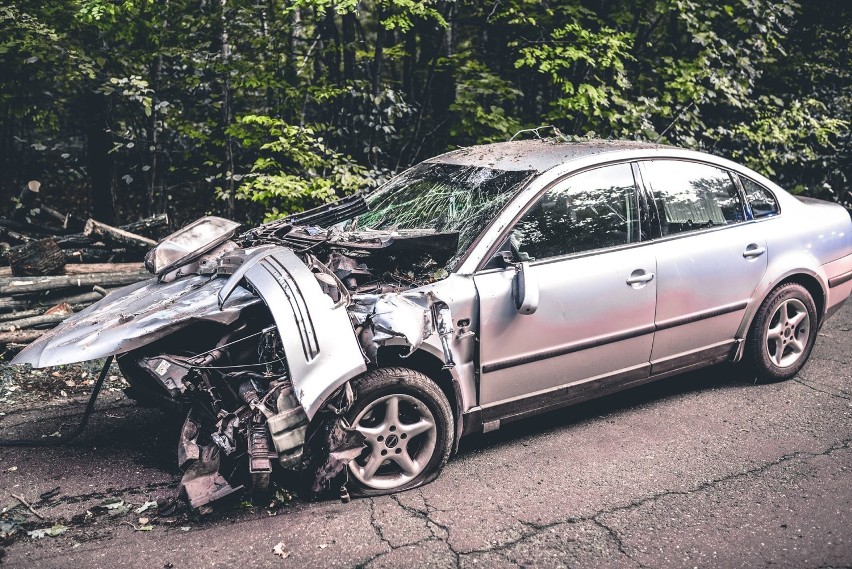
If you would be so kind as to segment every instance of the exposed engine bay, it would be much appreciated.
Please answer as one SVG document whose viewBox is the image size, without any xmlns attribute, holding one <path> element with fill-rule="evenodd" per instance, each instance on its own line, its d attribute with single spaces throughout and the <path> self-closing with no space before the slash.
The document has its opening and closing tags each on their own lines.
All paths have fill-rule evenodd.
<svg viewBox="0 0 852 569">
<path fill-rule="evenodd" d="M 146 258 L 146 266 L 156 274 L 159 286 L 176 287 L 182 280 L 208 291 L 198 310 L 213 313 L 216 305 L 225 326 L 211 326 L 208 318 L 119 355 L 118 364 L 131 385 L 127 394 L 143 403 L 161 406 L 186 416 L 179 438 L 178 461 L 184 474 L 179 491 L 192 508 L 208 509 L 210 503 L 245 489 L 264 493 L 277 471 L 295 472 L 303 479 L 308 493 L 321 493 L 365 449 L 364 438 L 348 425 L 344 416 L 355 398 L 348 381 L 375 364 L 380 345 L 399 344 L 410 354 L 433 333 L 441 339 L 446 367 L 454 365 L 449 343 L 453 330 L 448 306 L 430 293 L 405 293 L 409 290 L 447 276 L 443 266 L 456 252 L 459 232 L 407 231 L 346 231 L 334 226 L 328 229 L 298 221 L 333 223 L 361 207 L 357 200 L 343 200 L 342 211 L 319 211 L 320 219 L 302 214 L 235 235 L 236 225 L 218 218 L 205 218 L 183 229 L 202 236 L 198 243 L 177 233 L 174 244 L 168 238 Z M 124 304 L 112 314 L 121 321 L 147 317 Z M 205 220 L 219 227 L 205 230 Z M 167 309 L 171 299 L 165 299 L 159 309 Z M 106 305 L 100 316 L 110 315 Z"/>
</svg>

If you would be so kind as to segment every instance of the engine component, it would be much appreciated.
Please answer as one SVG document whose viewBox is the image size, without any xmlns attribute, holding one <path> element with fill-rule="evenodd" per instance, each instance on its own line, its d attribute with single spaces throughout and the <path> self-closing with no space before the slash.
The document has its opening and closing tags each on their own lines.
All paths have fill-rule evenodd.
<svg viewBox="0 0 852 569">
<path fill-rule="evenodd" d="M 281 388 L 277 400 L 277 414 L 267 419 L 267 423 L 281 466 L 287 468 L 298 466 L 301 462 L 303 453 L 308 420 L 304 410 L 295 397 L 292 386 L 288 384 Z"/>
<path fill-rule="evenodd" d="M 249 428 L 248 437 L 249 463 L 249 470 L 252 482 L 252 487 L 257 490 L 266 490 L 269 486 L 272 469 L 271 457 L 276 456 L 271 451 L 267 426 L 264 423 L 262 414 L 258 413 L 252 420 Z"/>
<path fill-rule="evenodd" d="M 183 382 L 191 372 L 191 366 L 170 356 L 159 355 L 161 356 L 148 357 L 142 358 L 139 365 L 150 373 L 169 393 L 173 398 L 185 392 L 190 384 Z"/>
</svg>

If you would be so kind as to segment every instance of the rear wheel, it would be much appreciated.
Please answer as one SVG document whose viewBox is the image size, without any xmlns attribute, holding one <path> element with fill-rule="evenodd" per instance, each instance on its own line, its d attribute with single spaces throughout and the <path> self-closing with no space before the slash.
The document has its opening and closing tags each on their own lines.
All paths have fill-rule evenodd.
<svg viewBox="0 0 852 569">
<path fill-rule="evenodd" d="M 371 371 L 351 382 L 357 398 L 346 416 L 350 425 L 364 436 L 367 444 L 362 453 L 348 464 L 351 493 L 356 495 L 371 496 L 393 493 L 418 486 L 435 478 L 447 462 L 453 442 L 453 415 L 447 398 L 438 386 L 423 374 L 404 368 L 384 368 Z"/>
<path fill-rule="evenodd" d="M 808 290 L 796 283 L 789 283 L 775 288 L 761 305 L 753 323 L 747 343 L 747 353 L 752 369 L 756 374 L 757 380 L 767 382 L 787 380 L 797 374 L 805 364 L 812 350 L 817 333 L 818 317 L 814 301 Z"/>
</svg>

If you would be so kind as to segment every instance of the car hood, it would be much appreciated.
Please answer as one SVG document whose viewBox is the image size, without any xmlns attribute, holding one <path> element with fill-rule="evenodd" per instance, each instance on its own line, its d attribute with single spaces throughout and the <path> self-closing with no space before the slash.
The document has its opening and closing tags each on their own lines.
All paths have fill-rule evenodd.
<svg viewBox="0 0 852 569">
<path fill-rule="evenodd" d="M 214 322 L 227 325 L 235 321 L 246 306 L 261 301 L 258 297 L 241 288 L 234 291 L 226 308 L 220 310 L 216 296 L 224 281 L 207 276 L 193 275 L 162 284 L 153 278 L 116 290 L 95 304 L 74 315 L 30 344 L 13 359 L 13 364 L 30 364 L 37 368 L 75 363 L 124 353 L 148 344 L 194 322 Z"/>
</svg>

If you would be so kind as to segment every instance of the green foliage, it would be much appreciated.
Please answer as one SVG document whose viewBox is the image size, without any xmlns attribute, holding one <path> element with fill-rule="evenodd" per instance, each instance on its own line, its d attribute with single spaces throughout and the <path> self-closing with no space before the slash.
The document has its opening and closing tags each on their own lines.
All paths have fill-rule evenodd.
<svg viewBox="0 0 852 569">
<path fill-rule="evenodd" d="M 492 71 L 483 62 L 464 58 L 457 64 L 452 58 L 448 58 L 445 64 L 454 66 L 456 87 L 455 98 L 449 109 L 454 113 L 450 131 L 453 138 L 460 144 L 468 144 L 498 142 L 507 140 L 522 127 L 520 121 L 506 111 L 523 95 L 522 91 Z"/>
<path fill-rule="evenodd" d="M 257 115 L 247 115 L 238 120 L 228 131 L 246 148 L 255 150 L 257 156 L 249 172 L 243 175 L 231 173 L 225 173 L 241 183 L 237 190 L 237 198 L 258 202 L 263 205 L 267 221 L 310 208 L 371 186 L 367 169 L 359 165 L 350 158 L 329 148 L 317 134 L 315 128 L 290 125 L 279 119 Z"/>
<path fill-rule="evenodd" d="M 101 179 L 123 218 L 167 209 L 179 223 L 204 212 L 223 213 L 247 222 L 283 215 L 372 185 L 415 162 L 458 146 L 506 140 L 519 130 L 552 123 L 570 138 L 589 135 L 661 141 L 733 157 L 776 179 L 781 185 L 852 205 L 852 66 L 848 65 L 852 35 L 852 5 L 842 0 L 799 3 L 793 0 L 616 0 L 605 2 L 502 0 L 498 2 L 391 0 L 168 0 L 21 0 L 0 6 L 0 139 L 0 183 L 9 194 L 29 179 L 40 179 L 46 188 L 64 188 L 69 210 L 95 204 L 93 165 L 101 167 Z"/>
<path fill-rule="evenodd" d="M 812 98 L 794 101 L 786 108 L 778 97 L 761 97 L 755 119 L 746 124 L 735 125 L 731 133 L 734 138 L 742 138 L 745 143 L 743 147 L 734 151 L 733 156 L 752 168 L 770 177 L 775 177 L 783 167 L 819 160 L 819 149 L 835 149 L 836 140 L 851 126 L 848 121 L 826 116 L 826 106 L 821 102 Z M 802 191 L 804 187 L 793 188 Z"/>
</svg>

